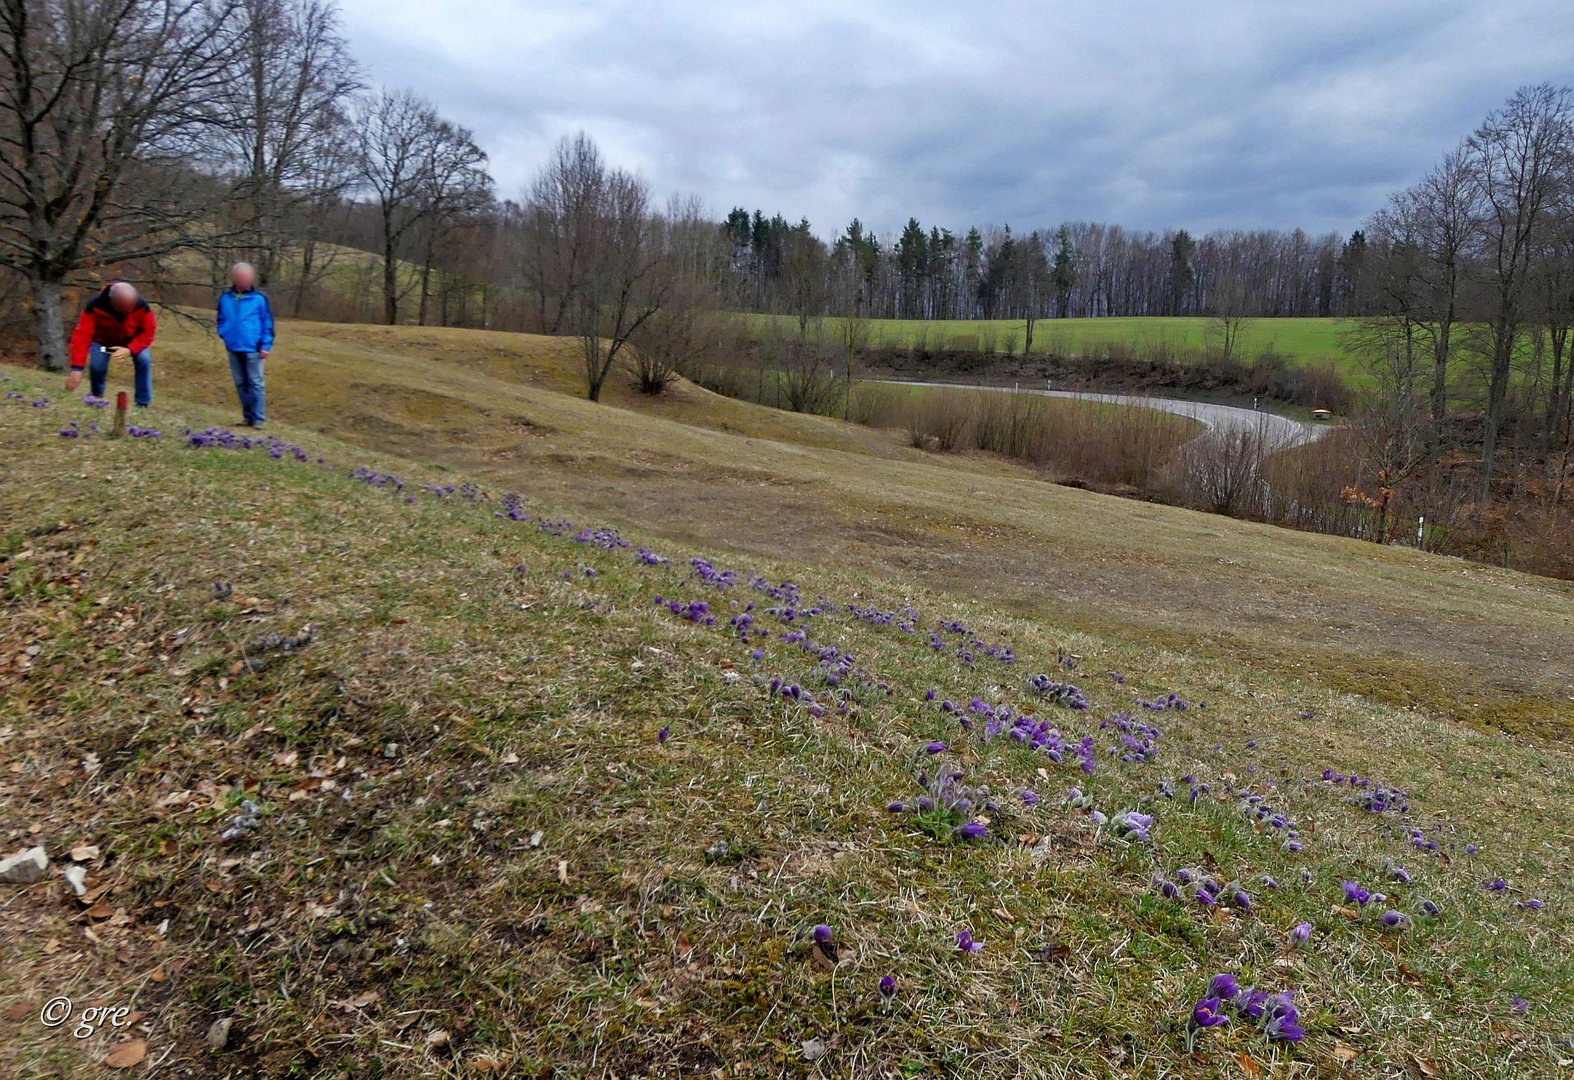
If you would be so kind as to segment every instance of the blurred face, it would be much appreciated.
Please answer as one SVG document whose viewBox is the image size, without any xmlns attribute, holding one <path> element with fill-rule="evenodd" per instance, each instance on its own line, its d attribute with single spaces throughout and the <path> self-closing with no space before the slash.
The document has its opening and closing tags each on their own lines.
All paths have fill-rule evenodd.
<svg viewBox="0 0 1574 1080">
<path fill-rule="evenodd" d="M 255 281 L 255 272 L 250 266 L 237 266 L 232 270 L 231 277 L 232 285 L 239 291 L 247 291 L 254 287 Z"/>
<path fill-rule="evenodd" d="M 129 312 L 137 305 L 138 295 L 136 291 L 129 287 L 115 287 L 110 294 L 110 302 L 115 311 L 123 315 Z"/>
</svg>

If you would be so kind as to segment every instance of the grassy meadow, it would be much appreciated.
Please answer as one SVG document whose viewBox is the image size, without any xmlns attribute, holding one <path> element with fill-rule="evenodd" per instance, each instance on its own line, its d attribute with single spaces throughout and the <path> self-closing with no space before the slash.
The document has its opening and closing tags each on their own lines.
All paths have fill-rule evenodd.
<svg viewBox="0 0 1574 1080">
<path fill-rule="evenodd" d="M 1207 317 L 1151 317 L 1041 319 L 1034 326 L 1034 352 L 1093 355 L 1112 346 L 1140 356 L 1167 358 L 1214 348 L 1217 321 Z M 1021 352 L 1026 329 L 1024 320 L 921 320 L 869 319 L 869 345 L 886 347 Z M 1345 338 L 1351 322 L 1335 318 L 1255 318 L 1246 320 L 1237 345 L 1242 357 L 1253 357 L 1267 350 L 1301 363 L 1332 362 L 1345 365 Z M 818 320 L 816 332 L 830 341 L 840 340 L 843 320 L 832 317 Z M 764 323 L 795 331 L 797 322 L 790 316 L 750 316 Z"/>
<path fill-rule="evenodd" d="M 1064 489 L 997 454 L 914 450 L 903 432 L 763 409 L 686 386 L 652 402 L 620 379 L 601 406 L 574 398 L 573 343 L 492 333 L 285 323 L 269 368 L 271 439 L 227 434 L 235 409 L 217 348 L 198 326 L 171 324 L 159 342 L 154 437 L 104 438 L 105 416 L 28 370 L 0 368 L 0 849 L 45 842 L 56 862 L 86 869 L 82 898 L 59 878 L 0 891 L 0 1054 L 20 1077 L 92 1074 L 111 1053 L 147 1075 L 470 1076 L 1551 1076 L 1570 1068 L 1574 891 L 1570 889 L 1574 622 L 1567 583 Z M 1305 1037 L 1285 1041 L 1249 1014 L 1201 1031 L 1187 1021 L 1218 973 L 1293 998 Z M 58 995 L 133 1007 L 128 1026 L 79 1039 L 36 1023 L 40 1003 Z"/>
</svg>

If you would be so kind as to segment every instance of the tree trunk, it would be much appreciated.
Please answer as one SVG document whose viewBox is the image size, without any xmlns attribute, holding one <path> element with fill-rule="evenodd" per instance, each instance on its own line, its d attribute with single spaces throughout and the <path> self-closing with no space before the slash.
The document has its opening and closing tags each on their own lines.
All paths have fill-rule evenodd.
<svg viewBox="0 0 1574 1080">
<path fill-rule="evenodd" d="M 43 370 L 53 372 L 63 371 L 67 364 L 68 356 L 61 309 L 61 293 L 59 283 L 45 280 L 41 277 L 31 277 L 30 282 L 33 304 L 35 338 L 38 348 L 38 366 Z"/>
<path fill-rule="evenodd" d="M 398 321 L 398 291 L 396 251 L 396 239 L 393 231 L 392 214 L 391 209 L 385 207 L 383 214 L 383 232 L 384 238 L 383 279 L 384 318 L 387 325 L 396 325 Z"/>
<path fill-rule="evenodd" d="M 1483 500 L 1489 497 L 1493 478 L 1499 435 L 1507 400 L 1516 335 L 1513 326 L 1500 321 L 1494 328 L 1494 346 L 1483 437 L 1481 465 L 1481 487 Z"/>
</svg>

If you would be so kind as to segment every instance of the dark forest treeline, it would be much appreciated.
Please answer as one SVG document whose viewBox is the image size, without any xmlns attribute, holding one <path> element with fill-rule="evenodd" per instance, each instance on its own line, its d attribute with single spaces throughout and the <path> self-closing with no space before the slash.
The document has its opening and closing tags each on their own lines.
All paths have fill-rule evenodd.
<svg viewBox="0 0 1574 1080">
<path fill-rule="evenodd" d="M 870 317 L 912 319 L 1026 319 L 1074 317 L 1211 315 L 1226 310 L 1249 316 L 1352 316 L 1364 313 L 1367 243 L 1360 229 L 1346 239 L 1331 234 L 1313 237 L 1300 230 L 1218 230 L 1196 237 L 1184 229 L 1155 232 L 1077 221 L 1023 233 L 1009 226 L 967 229 L 963 234 L 910 219 L 899 235 L 879 237 L 856 219 L 828 244 L 805 222 L 734 208 L 724 223 L 735 304 L 750 311 L 794 312 L 804 301 L 803 275 L 818 272 L 826 281 L 816 292 L 821 314 L 841 313 L 849 301 L 838 294 L 838 285 L 856 285 L 858 301 Z"/>
</svg>

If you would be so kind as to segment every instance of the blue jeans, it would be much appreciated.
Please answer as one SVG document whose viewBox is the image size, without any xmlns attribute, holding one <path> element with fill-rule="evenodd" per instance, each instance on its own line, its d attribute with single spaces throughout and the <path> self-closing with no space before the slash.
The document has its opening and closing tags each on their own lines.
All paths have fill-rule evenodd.
<svg viewBox="0 0 1574 1080">
<path fill-rule="evenodd" d="M 152 358 L 149 349 L 132 355 L 134 370 L 134 400 L 138 406 L 149 406 L 152 401 Z M 104 398 L 109 362 L 108 348 L 94 343 L 89 349 L 88 360 L 88 370 L 91 394 L 96 397 Z"/>
<path fill-rule="evenodd" d="M 241 352 L 229 351 L 228 355 L 232 377 L 235 384 L 245 423 L 251 425 L 259 425 L 265 422 L 265 396 L 264 359 L 256 352 Z"/>
</svg>

